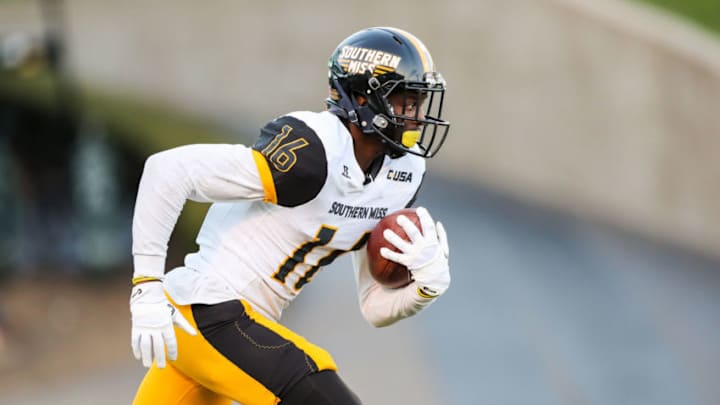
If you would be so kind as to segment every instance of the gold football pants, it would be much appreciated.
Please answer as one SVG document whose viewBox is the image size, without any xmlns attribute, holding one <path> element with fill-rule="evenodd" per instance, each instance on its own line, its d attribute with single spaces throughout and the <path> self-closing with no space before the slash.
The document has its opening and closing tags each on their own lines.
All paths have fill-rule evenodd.
<svg viewBox="0 0 720 405">
<path fill-rule="evenodd" d="M 305 376 L 324 370 L 337 370 L 335 363 L 328 353 L 292 331 L 252 310 L 249 304 L 242 301 L 230 301 L 212 305 L 195 304 L 183 306 L 175 305 L 198 332 L 196 336 L 192 336 L 175 327 L 178 344 L 178 357 L 176 361 L 169 361 L 164 369 L 158 369 L 154 363 L 139 386 L 133 405 L 230 405 L 233 400 L 245 405 L 275 405 Z"/>
</svg>

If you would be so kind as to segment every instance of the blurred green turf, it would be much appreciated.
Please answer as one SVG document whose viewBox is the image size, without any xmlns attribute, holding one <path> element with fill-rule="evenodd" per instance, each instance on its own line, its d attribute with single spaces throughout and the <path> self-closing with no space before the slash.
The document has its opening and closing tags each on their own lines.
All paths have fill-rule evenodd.
<svg viewBox="0 0 720 405">
<path fill-rule="evenodd" d="M 720 36 L 720 0 L 635 0 L 645 3 L 649 3 L 665 9 L 693 21 L 699 25 Z"/>
</svg>

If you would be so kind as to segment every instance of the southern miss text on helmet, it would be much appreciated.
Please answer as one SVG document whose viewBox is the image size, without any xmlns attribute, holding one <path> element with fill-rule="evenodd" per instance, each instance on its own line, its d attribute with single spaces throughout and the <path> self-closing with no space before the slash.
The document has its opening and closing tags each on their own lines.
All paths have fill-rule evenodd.
<svg viewBox="0 0 720 405">
<path fill-rule="evenodd" d="M 447 136 L 450 124 L 441 117 L 446 84 L 441 74 L 436 71 L 430 54 L 423 43 L 410 33 L 396 28 L 376 27 L 357 32 L 340 43 L 331 56 L 329 63 L 330 96 L 326 101 L 330 111 L 358 126 L 366 134 L 379 136 L 386 145 L 388 156 L 397 157 L 409 153 L 428 158 L 436 155 Z M 393 108 L 390 99 L 402 97 L 399 103 L 402 107 L 400 112 Z M 358 95 L 368 100 L 363 106 L 358 103 Z"/>
</svg>

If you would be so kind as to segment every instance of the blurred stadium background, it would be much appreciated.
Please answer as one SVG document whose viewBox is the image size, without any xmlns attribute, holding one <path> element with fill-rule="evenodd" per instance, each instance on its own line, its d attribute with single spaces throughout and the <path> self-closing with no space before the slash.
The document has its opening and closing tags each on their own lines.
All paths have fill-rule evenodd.
<svg viewBox="0 0 720 405">
<path fill-rule="evenodd" d="M 342 260 L 313 281 L 286 316 L 285 323 L 332 352 L 347 380 L 368 404 L 719 404 L 720 395 L 720 158 L 720 3 L 714 0 L 583 1 L 579 0 L 489 0 L 321 2 L 173 1 L 1 0 L 0 9 L 0 404 L 128 404 L 144 372 L 129 350 L 130 223 L 135 192 L 144 159 L 153 152 L 181 144 L 203 142 L 251 142 L 261 124 L 291 110 L 320 110 L 326 92 L 326 58 L 342 38 L 366 26 L 389 25 L 405 28 L 424 40 L 449 83 L 447 112 L 453 124 L 449 140 L 439 157 L 430 163 L 431 174 L 420 201 L 447 225 L 451 237 L 453 289 L 427 311 L 394 327 L 378 330 L 364 324 L 356 307 L 350 264 Z M 206 206 L 188 204 L 172 239 L 168 266 L 178 265 L 189 250 Z"/>
</svg>

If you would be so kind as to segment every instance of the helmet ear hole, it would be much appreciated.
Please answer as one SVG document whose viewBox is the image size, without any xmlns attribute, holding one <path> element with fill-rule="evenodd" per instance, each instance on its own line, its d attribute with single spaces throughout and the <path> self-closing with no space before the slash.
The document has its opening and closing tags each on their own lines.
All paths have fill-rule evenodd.
<svg viewBox="0 0 720 405">
<path fill-rule="evenodd" d="M 368 81 L 368 84 L 369 90 L 376 91 L 382 86 L 381 82 L 375 77 L 370 77 Z"/>
</svg>

